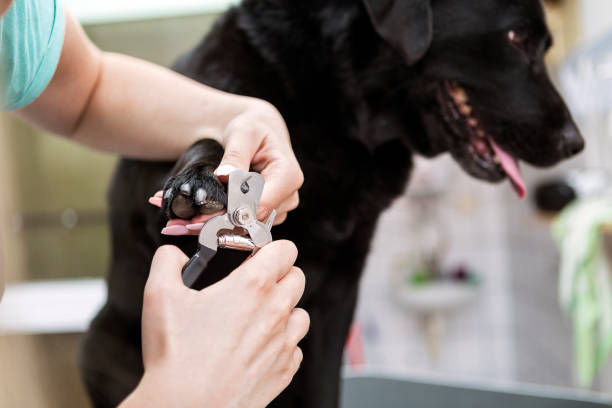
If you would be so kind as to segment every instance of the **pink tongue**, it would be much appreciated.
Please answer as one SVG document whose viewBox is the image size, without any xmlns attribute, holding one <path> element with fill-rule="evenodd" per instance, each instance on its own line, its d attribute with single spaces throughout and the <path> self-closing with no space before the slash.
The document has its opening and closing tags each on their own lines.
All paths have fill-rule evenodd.
<svg viewBox="0 0 612 408">
<path fill-rule="evenodd" d="M 519 169 L 516 161 L 511 155 L 506 152 L 500 147 L 491 139 L 488 139 L 499 160 L 502 167 L 506 173 L 510 180 L 514 189 L 519 197 L 522 198 L 525 196 L 526 190 L 525 184 Z"/>
</svg>

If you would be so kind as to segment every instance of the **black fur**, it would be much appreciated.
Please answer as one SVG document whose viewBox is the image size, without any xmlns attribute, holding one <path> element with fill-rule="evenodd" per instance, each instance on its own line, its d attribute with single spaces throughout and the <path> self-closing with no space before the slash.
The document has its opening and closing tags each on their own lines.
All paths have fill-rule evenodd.
<svg viewBox="0 0 612 408">
<path fill-rule="evenodd" d="M 550 84 L 542 59 L 550 40 L 540 3 L 535 0 L 504 1 L 432 0 L 248 0 L 225 14 L 202 44 L 178 61 L 177 72 L 226 91 L 259 97 L 275 104 L 286 120 L 296 155 L 306 176 L 299 208 L 290 213 L 285 223 L 273 229 L 273 237 L 293 240 L 301 251 L 297 263 L 307 274 L 307 288 L 301 304 L 311 314 L 311 331 L 301 344 L 305 356 L 301 369 L 288 389 L 272 403 L 272 407 L 337 407 L 342 350 L 353 315 L 361 272 L 379 214 L 404 190 L 408 180 L 413 152 L 429 156 L 449 151 L 469 174 L 493 182 L 505 178 L 498 168 L 479 164 L 468 149 L 470 133 L 462 121 L 450 117 L 444 81 L 456 81 L 467 91 L 478 119 L 492 139 L 515 157 L 536 165 L 550 165 L 579 151 L 583 143 L 561 98 Z M 160 244 L 174 243 L 191 256 L 197 241 L 192 237 L 171 238 L 159 236 L 166 219 L 159 210 L 147 204 L 147 198 L 173 177 L 183 178 L 168 185 L 176 190 L 185 182 L 205 184 L 219 200 L 223 199 L 210 172 L 219 161 L 219 147 L 209 140 L 187 151 L 180 165 L 121 160 L 110 193 L 113 250 L 108 303 L 93 323 L 83 345 L 82 366 L 87 386 L 97 407 L 114 406 L 135 387 L 142 372 L 139 329 L 143 290 L 153 253 Z M 220 252 L 210 264 L 199 286 L 211 283 L 227 274 L 241 260 L 234 252 Z M 523 42 L 510 43 L 507 30 L 516 30 Z M 173 215 L 166 202 L 166 214 Z"/>
</svg>

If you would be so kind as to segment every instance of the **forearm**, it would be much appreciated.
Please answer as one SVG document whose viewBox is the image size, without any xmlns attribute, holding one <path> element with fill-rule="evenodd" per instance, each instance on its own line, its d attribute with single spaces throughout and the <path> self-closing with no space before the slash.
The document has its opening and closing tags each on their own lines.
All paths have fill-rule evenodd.
<svg viewBox="0 0 612 408">
<path fill-rule="evenodd" d="M 34 102 L 17 112 L 19 116 L 48 131 L 65 136 L 90 147 L 123 155 L 148 159 L 175 159 L 196 140 L 206 137 L 220 141 L 228 122 L 243 111 L 266 103 L 255 99 L 225 93 L 203 85 L 179 75 L 167 69 L 130 57 L 101 52 L 87 37 L 76 20 L 67 12 L 65 37 L 61 56 L 54 76 L 45 90 Z"/>
<path fill-rule="evenodd" d="M 254 103 L 253 99 L 224 93 L 202 85 L 163 68 L 130 57 L 113 54 L 103 54 L 99 78 L 88 103 L 77 125 L 68 136 L 80 143 L 98 149 L 135 157 L 155 159 L 175 159 L 192 143 L 202 138 L 213 138 L 220 142 L 225 128 L 231 119 L 246 109 L 248 103 Z"/>
</svg>

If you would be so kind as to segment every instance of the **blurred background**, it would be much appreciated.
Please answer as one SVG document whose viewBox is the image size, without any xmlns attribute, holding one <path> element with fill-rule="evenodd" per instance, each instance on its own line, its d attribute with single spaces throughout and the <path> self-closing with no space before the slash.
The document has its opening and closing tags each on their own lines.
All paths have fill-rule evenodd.
<svg viewBox="0 0 612 408">
<path fill-rule="evenodd" d="M 608 0 L 559 0 L 547 2 L 548 19 L 556 42 L 548 58 L 550 69 L 587 140 L 587 150 L 577 158 L 551 170 L 522 168 L 528 183 L 528 197 L 521 202 L 506 184 L 492 186 L 469 179 L 448 157 L 419 162 L 411 188 L 382 216 L 363 279 L 355 326 L 347 346 L 346 375 L 380 374 L 401 376 L 422 382 L 449 381 L 476 387 L 541 387 L 554 393 L 576 393 L 589 398 L 612 397 L 612 367 L 606 354 L 589 366 L 587 353 L 577 350 L 575 338 L 577 312 L 562 307 L 559 292 L 559 271 L 565 255 L 555 243 L 550 228 L 558 210 L 571 199 L 592 200 L 609 194 L 612 143 L 612 3 Z M 0 203 L 0 256 L 8 290 L 0 306 L 0 405 L 4 407 L 88 407 L 76 367 L 76 352 L 80 334 L 105 298 L 104 278 L 110 256 L 105 194 L 116 158 L 88 150 L 42 133 L 5 115 L 0 118 L 0 189 L 6 193 Z M 106 1 L 65 0 L 92 40 L 104 50 L 124 53 L 169 66 L 175 58 L 195 45 L 231 2 L 222 0 Z M 603 253 L 603 263 L 596 273 L 612 277 Z M 607 222 L 595 225 L 600 238 L 606 238 Z"/>
</svg>

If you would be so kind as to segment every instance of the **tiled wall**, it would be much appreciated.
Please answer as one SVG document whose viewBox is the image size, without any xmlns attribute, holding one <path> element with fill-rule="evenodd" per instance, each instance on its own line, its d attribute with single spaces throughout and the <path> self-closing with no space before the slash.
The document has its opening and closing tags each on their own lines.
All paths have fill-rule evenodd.
<svg viewBox="0 0 612 408">
<path fill-rule="evenodd" d="M 436 159 L 428 170 L 445 172 L 448 190 L 441 200 L 439 217 L 443 220 L 449 241 L 445 264 L 464 263 L 481 275 L 482 281 L 478 297 L 468 305 L 445 315 L 439 357 L 433 360 L 428 356 L 422 315 L 406 309 L 393 300 L 389 276 L 397 258 L 420 238 L 411 234 L 409 220 L 415 207 L 409 193 L 398 200 L 381 218 L 362 282 L 359 304 L 356 318 L 362 326 L 367 365 L 378 369 L 468 378 L 478 381 L 513 381 L 567 387 L 573 387 L 572 335 L 569 323 L 558 306 L 557 287 L 558 256 L 549 231 L 549 220 L 536 214 L 530 199 L 518 200 L 507 183 L 494 186 L 473 180 L 466 175 L 448 158 Z M 553 170 L 524 169 L 527 181 L 554 175 L 576 162 Z M 611 392 L 610 386 L 604 379 L 610 377 L 605 374 L 596 382 L 595 389 Z"/>
</svg>

